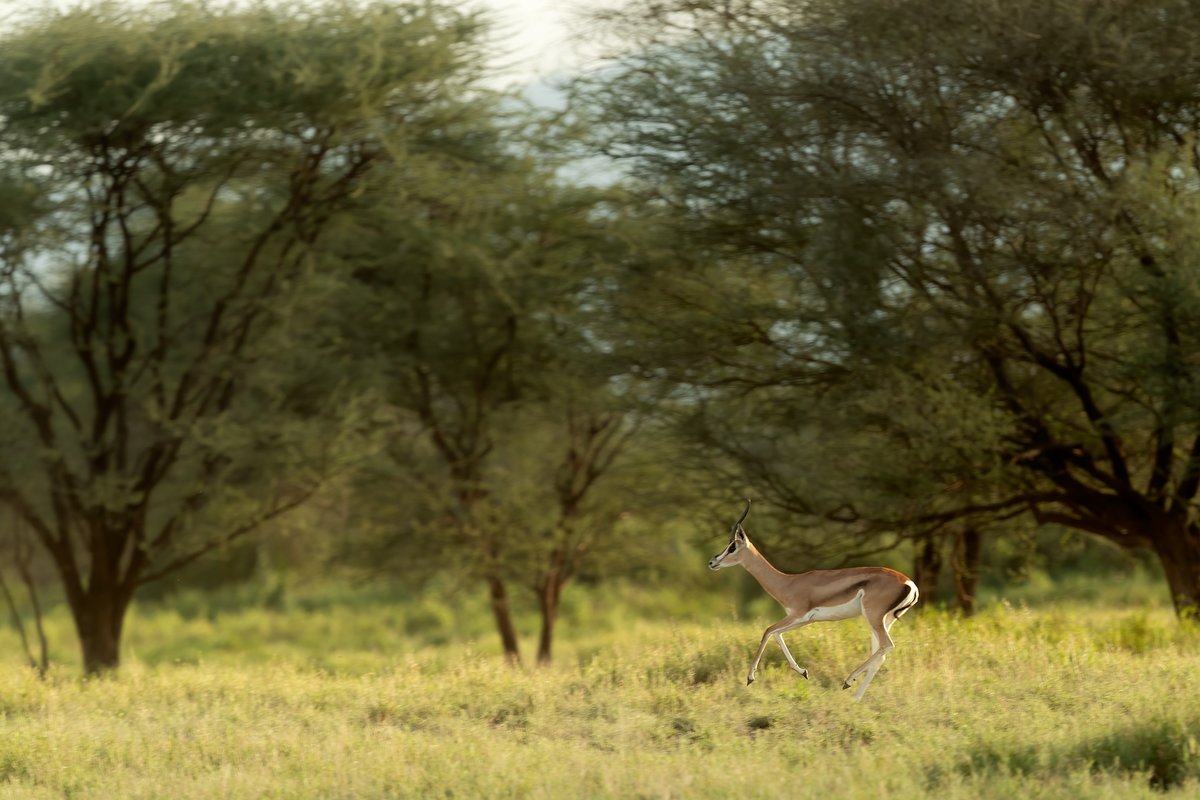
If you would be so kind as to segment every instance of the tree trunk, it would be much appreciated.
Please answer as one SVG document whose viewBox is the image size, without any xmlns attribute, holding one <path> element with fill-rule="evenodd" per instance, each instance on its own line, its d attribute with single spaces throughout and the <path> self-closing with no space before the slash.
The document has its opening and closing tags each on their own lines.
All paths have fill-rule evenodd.
<svg viewBox="0 0 1200 800">
<path fill-rule="evenodd" d="M 563 581 L 559 580 L 556 576 L 551 576 L 539 589 L 539 604 L 541 615 L 541 623 L 537 659 L 539 664 L 546 665 L 551 664 L 554 632 L 558 614 Z"/>
<path fill-rule="evenodd" d="M 85 675 L 94 676 L 116 669 L 120 663 L 120 647 L 124 618 L 129 603 L 116 596 L 115 592 L 94 591 L 88 593 L 84 601 L 71 609 L 80 641 Z"/>
<path fill-rule="evenodd" d="M 143 562 L 136 554 L 123 560 L 120 555 L 131 540 L 130 526 L 101 527 L 98 523 L 88 541 L 90 562 L 86 583 L 79 572 L 76 557 L 65 537 L 45 541 L 48 551 L 59 574 L 79 640 L 85 675 L 94 676 L 114 670 L 120 665 L 120 648 L 125 616 L 132 601 Z"/>
<path fill-rule="evenodd" d="M 1154 549 L 1162 565 L 1177 615 L 1184 616 L 1200 613 L 1200 526 L 1194 523 L 1178 522 L 1167 526 L 1153 539 Z"/>
<path fill-rule="evenodd" d="M 927 535 L 919 542 L 914 567 L 914 581 L 917 585 L 922 600 L 931 606 L 937 598 L 937 590 L 942 564 L 942 559 L 937 538 L 932 535 Z"/>
<path fill-rule="evenodd" d="M 519 646 L 516 630 L 512 618 L 510 605 L 505 584 L 501 579 L 491 575 L 488 579 L 490 601 L 506 660 L 513 666 L 520 665 L 521 661 Z"/>
<path fill-rule="evenodd" d="M 979 529 L 972 525 L 963 529 L 958 539 L 953 564 L 957 605 L 963 615 L 969 617 L 974 615 L 980 571 L 982 536 Z"/>
</svg>

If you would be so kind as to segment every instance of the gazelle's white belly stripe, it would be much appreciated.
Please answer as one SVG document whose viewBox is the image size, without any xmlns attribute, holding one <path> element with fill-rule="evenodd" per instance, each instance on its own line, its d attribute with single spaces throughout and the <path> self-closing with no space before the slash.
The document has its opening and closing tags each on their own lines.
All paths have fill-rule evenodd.
<svg viewBox="0 0 1200 800">
<path fill-rule="evenodd" d="M 821 606 L 813 608 L 802 617 L 802 621 L 838 621 L 852 618 L 863 613 L 862 600 L 865 593 L 861 588 L 852 599 L 842 604 Z"/>
</svg>

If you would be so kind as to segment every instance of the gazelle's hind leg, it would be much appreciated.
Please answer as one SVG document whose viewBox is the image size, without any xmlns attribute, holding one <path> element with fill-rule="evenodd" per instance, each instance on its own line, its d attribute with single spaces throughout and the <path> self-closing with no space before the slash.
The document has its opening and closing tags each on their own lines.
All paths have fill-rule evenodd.
<svg viewBox="0 0 1200 800">
<path fill-rule="evenodd" d="M 873 663 L 868 667 L 864 676 L 860 682 L 859 687 L 856 691 L 854 698 L 856 702 L 861 700 L 867 688 L 886 659 L 886 653 L 880 653 Z"/>
<path fill-rule="evenodd" d="M 871 623 L 872 640 L 875 647 L 871 655 L 846 678 L 842 689 L 848 689 L 852 681 L 859 675 L 865 675 L 855 694 L 855 699 L 860 700 L 889 652 L 895 647 L 888 630 L 889 626 L 881 620 L 877 623 Z"/>
<path fill-rule="evenodd" d="M 916 604 L 919 598 L 919 593 L 915 584 L 910 581 L 906 581 L 909 591 L 896 606 L 886 611 L 876 624 L 865 607 L 863 613 L 871 629 L 872 643 L 872 654 L 846 678 L 842 689 L 849 688 L 851 682 L 859 675 L 864 675 L 855 696 L 855 701 L 860 700 L 889 653 L 894 647 L 894 643 L 890 636 L 890 630 L 901 614 Z"/>
<path fill-rule="evenodd" d="M 869 666 L 863 679 L 855 695 L 855 701 L 861 700 L 867 688 L 886 659 L 887 651 L 878 654 L 873 664 Z M 884 617 L 883 626 L 885 634 L 890 638 L 890 629 L 898 619 L 890 612 Z M 872 640 L 872 656 L 879 651 L 879 637 L 873 628 L 871 632 Z"/>
</svg>

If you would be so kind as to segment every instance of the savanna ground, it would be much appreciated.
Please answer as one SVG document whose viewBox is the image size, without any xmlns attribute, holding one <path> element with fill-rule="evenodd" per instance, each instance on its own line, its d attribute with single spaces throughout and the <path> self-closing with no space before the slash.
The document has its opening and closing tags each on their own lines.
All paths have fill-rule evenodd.
<svg viewBox="0 0 1200 800">
<path fill-rule="evenodd" d="M 44 681 L 21 665 L 17 640 L 7 629 L 0 636 L 0 798 L 515 797 L 807 797 L 1072 798 L 1200 796 L 1200 630 L 1176 622 L 1159 587 L 1134 579 L 1104 590 L 1058 587 L 1089 602 L 1047 602 L 1034 587 L 1021 597 L 992 602 L 971 621 L 929 609 L 907 615 L 893 631 L 898 647 L 858 705 L 839 687 L 844 676 L 867 654 L 867 630 L 861 622 L 815 625 L 788 637 L 792 650 L 813 676 L 808 683 L 787 669 L 773 646 L 753 687 L 745 686 L 744 673 L 763 626 L 777 615 L 765 601 L 734 604 L 731 585 L 703 596 L 614 585 L 573 592 L 553 668 L 505 668 L 474 598 L 401 602 L 370 590 L 296 589 L 288 593 L 178 596 L 169 604 L 141 604 L 129 622 L 124 665 L 116 676 L 82 681 L 66 617 L 55 611 L 48 620 L 58 665 Z"/>
</svg>

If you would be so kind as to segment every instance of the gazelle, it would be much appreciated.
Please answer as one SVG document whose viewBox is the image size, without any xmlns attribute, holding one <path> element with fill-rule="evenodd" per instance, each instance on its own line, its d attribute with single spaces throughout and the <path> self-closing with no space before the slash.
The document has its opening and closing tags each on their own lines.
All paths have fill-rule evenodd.
<svg viewBox="0 0 1200 800">
<path fill-rule="evenodd" d="M 775 638 L 791 668 L 807 679 L 809 673 L 796 662 L 783 640 L 782 633 L 816 622 L 846 620 L 862 614 L 871 629 L 871 655 L 846 677 L 842 689 L 848 689 L 855 678 L 863 676 L 854 698 L 860 700 L 888 654 L 895 646 L 888 632 L 897 619 L 918 601 L 919 593 L 914 582 L 895 570 L 882 567 L 864 567 L 811 571 L 798 574 L 784 573 L 774 568 L 751 543 L 741 525 L 751 508 L 747 499 L 745 510 L 731 529 L 730 544 L 710 560 L 708 566 L 713 570 L 740 564 L 758 581 L 762 588 L 784 607 L 788 616 L 766 629 L 750 667 L 747 684 L 754 682 L 759 662 L 770 639 Z"/>
</svg>

